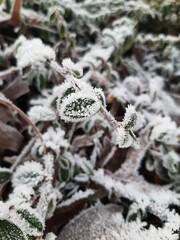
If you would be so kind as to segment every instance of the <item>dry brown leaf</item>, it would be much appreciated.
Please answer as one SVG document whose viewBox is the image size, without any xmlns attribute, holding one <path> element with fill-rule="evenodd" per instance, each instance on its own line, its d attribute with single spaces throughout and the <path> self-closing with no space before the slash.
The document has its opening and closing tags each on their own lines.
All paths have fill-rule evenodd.
<svg viewBox="0 0 180 240">
<path fill-rule="evenodd" d="M 1 122 L 6 123 L 10 121 L 15 121 L 15 117 L 12 111 L 9 109 L 3 106 L 0 106 L 0 121 L 3 121 Z"/>
<path fill-rule="evenodd" d="M 11 150 L 16 152 L 18 151 L 23 139 L 23 137 L 21 133 L 18 130 L 11 126 L 6 124 L 1 121 L 0 122 L 0 151 L 9 150 Z"/>
<path fill-rule="evenodd" d="M 21 0 L 14 0 L 14 2 L 11 13 L 11 17 L 10 22 L 13 24 L 19 24 L 20 22 L 21 14 L 20 16 L 21 4 Z"/>
<path fill-rule="evenodd" d="M 52 218 L 48 219 L 46 223 L 46 232 L 49 232 L 53 230 L 55 226 L 61 226 L 68 222 L 71 219 L 81 211 L 85 206 L 87 202 L 87 199 L 82 199 L 77 201 L 72 203 L 72 204 L 68 206 L 64 206 L 56 209 Z"/>
<path fill-rule="evenodd" d="M 13 101 L 25 94 L 29 92 L 30 91 L 27 82 L 22 81 L 22 78 L 21 77 L 17 77 L 15 81 L 14 81 L 9 84 L 8 85 L 3 91 L 4 95 L 9 99 L 12 101 Z"/>
</svg>

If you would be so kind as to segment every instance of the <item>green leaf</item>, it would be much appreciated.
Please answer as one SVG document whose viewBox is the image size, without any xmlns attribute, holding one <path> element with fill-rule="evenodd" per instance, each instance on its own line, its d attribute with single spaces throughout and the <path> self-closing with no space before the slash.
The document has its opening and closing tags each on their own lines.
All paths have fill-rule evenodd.
<svg viewBox="0 0 180 240">
<path fill-rule="evenodd" d="M 50 14 L 49 18 L 50 22 L 54 23 L 57 19 L 57 14 L 55 10 L 52 14 Z"/>
<path fill-rule="evenodd" d="M 5 168 L 0 168 L 0 184 L 2 184 L 10 180 L 12 176 L 12 173 L 9 169 Z"/>
<path fill-rule="evenodd" d="M 65 37 L 67 32 L 67 30 L 65 24 L 61 22 L 61 23 L 58 24 L 58 30 L 60 37 Z"/>
<path fill-rule="evenodd" d="M 69 161 L 65 158 L 61 158 L 60 161 L 60 177 L 61 181 L 65 182 L 65 181 L 69 180 L 69 168 L 70 170 Z"/>
<path fill-rule="evenodd" d="M 75 88 L 74 87 L 70 87 L 66 89 L 61 98 L 60 103 L 62 103 L 64 99 L 73 93 L 75 93 Z"/>
<path fill-rule="evenodd" d="M 39 218 L 33 213 L 29 211 L 27 210 L 29 209 L 25 209 L 21 208 L 23 209 L 18 209 L 17 212 L 18 215 L 20 215 L 20 217 L 26 221 L 31 229 L 35 229 L 37 232 L 41 233 L 43 230 L 43 225 Z"/>
<path fill-rule="evenodd" d="M 2 4 L 3 0 L 0 0 L 0 6 Z"/>
<path fill-rule="evenodd" d="M 92 107 L 95 102 L 93 99 L 86 98 L 80 97 L 68 104 L 66 106 L 64 113 L 65 116 L 71 118 L 72 120 L 75 119 L 80 119 L 88 117 L 92 115 L 92 111 L 88 111 L 88 109 L 92 108 Z"/>
<path fill-rule="evenodd" d="M 26 240 L 26 239 L 23 233 L 20 228 L 16 226 L 16 225 L 12 223 L 7 220 L 0 220 L 0 239 L 3 240 Z"/>
</svg>

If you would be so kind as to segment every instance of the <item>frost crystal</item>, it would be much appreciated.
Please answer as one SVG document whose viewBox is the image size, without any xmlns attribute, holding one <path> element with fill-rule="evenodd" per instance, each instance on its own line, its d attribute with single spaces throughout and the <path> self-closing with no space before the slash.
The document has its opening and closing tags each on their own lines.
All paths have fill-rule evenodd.
<svg viewBox="0 0 180 240">
<path fill-rule="evenodd" d="M 0 202 L 0 210 L 1 208 L 0 213 L 0 220 L 7 219 L 9 215 L 9 208 L 7 204 L 1 201 Z"/>
<path fill-rule="evenodd" d="M 72 198 L 69 199 L 63 202 L 59 205 L 59 207 L 71 205 L 72 203 L 81 199 L 83 199 L 87 198 L 95 193 L 94 192 L 94 191 L 90 189 L 87 189 L 87 190 L 83 192 L 82 190 L 81 192 L 81 190 L 75 193 Z"/>
<path fill-rule="evenodd" d="M 158 116 L 149 124 L 153 126 L 153 128 L 150 136 L 150 140 L 161 140 L 165 141 L 169 143 L 177 143 L 178 141 L 178 134 L 180 133 L 180 129 L 178 127 L 177 129 L 176 123 L 172 121 L 169 117 L 164 117 Z"/>
<path fill-rule="evenodd" d="M 63 60 L 62 63 L 63 68 L 65 72 L 73 75 L 76 77 L 82 77 L 83 73 L 82 66 L 81 68 L 80 64 L 76 64 L 72 62 L 70 58 L 67 58 Z"/>
<path fill-rule="evenodd" d="M 43 106 L 33 106 L 35 107 L 31 107 L 30 111 L 28 113 L 29 116 L 32 121 L 36 123 L 36 122 L 43 121 L 52 121 L 56 119 L 56 115 L 54 111 L 51 109 L 47 107 Z"/>
<path fill-rule="evenodd" d="M 118 145 L 120 149 L 121 148 L 127 148 L 133 145 L 134 144 L 134 140 L 130 135 L 128 131 L 123 127 L 120 127 L 118 128 L 113 131 L 112 138 L 113 143 Z"/>
<path fill-rule="evenodd" d="M 64 138 L 65 136 L 65 131 L 59 127 L 55 128 L 51 127 L 49 127 L 45 133 L 43 135 L 43 139 L 45 143 L 46 147 L 54 151 L 58 157 L 59 152 L 60 154 L 60 149 L 61 147 L 65 147 L 65 148 L 69 146 L 68 140 Z M 44 147 L 41 143 L 39 139 L 38 139 L 33 147 L 31 151 L 33 157 L 37 155 L 37 153 L 42 156 L 42 155 L 44 151 Z"/>
<path fill-rule="evenodd" d="M 37 186 L 38 183 L 42 181 L 43 177 L 43 168 L 41 164 L 33 161 L 31 162 L 27 162 L 23 165 L 19 166 L 14 174 L 12 181 L 14 187 L 16 187 L 20 185 L 27 185 L 31 187 Z"/>
<path fill-rule="evenodd" d="M 17 202 L 23 203 L 28 202 L 26 203 L 31 203 L 33 198 L 34 195 L 35 197 L 35 192 L 32 187 L 28 186 L 28 187 L 25 185 L 20 185 L 16 187 L 15 187 L 12 194 L 10 194 L 9 198 L 10 202 L 12 200 L 13 202 L 16 198 Z"/>
<path fill-rule="evenodd" d="M 19 47 L 15 56 L 16 56 L 17 60 L 17 64 L 20 69 L 30 66 L 34 69 L 38 69 L 43 63 L 43 65 L 55 59 L 55 54 L 54 50 L 50 47 L 43 44 L 43 43 L 40 39 L 36 38 L 38 39 L 27 40 L 22 42 L 22 43 Z"/>
<path fill-rule="evenodd" d="M 98 203 L 95 207 L 92 207 L 84 211 L 72 220 L 65 227 L 59 235 L 58 240 L 121 240 L 161 240 L 159 239 L 167 240 L 178 240 L 178 234 L 174 233 L 179 229 L 179 217 L 171 212 L 170 217 L 163 228 L 156 228 L 151 224 L 149 228 L 145 228 L 147 223 L 142 222 L 138 219 L 134 222 L 128 222 L 124 221 L 122 213 L 120 208 L 116 205 L 108 205 L 104 206 Z"/>
<path fill-rule="evenodd" d="M 139 117 L 140 119 L 140 117 L 136 111 L 134 106 L 130 105 L 126 108 L 126 112 L 123 120 L 125 128 L 128 129 L 133 129 L 131 130 L 138 128 L 140 120 Z"/>
<path fill-rule="evenodd" d="M 57 238 L 55 234 L 53 233 L 48 233 L 45 238 L 45 240 L 55 240 Z"/>
<path fill-rule="evenodd" d="M 75 78 L 68 78 L 66 82 L 60 86 L 58 90 L 59 94 L 59 96 L 57 102 L 57 107 L 59 114 L 59 115 L 63 120 L 73 122 L 78 122 L 84 120 L 98 112 L 102 104 L 103 100 L 103 98 L 101 102 L 101 97 L 102 93 L 101 91 L 97 91 L 97 89 L 94 90 L 89 84 Z"/>
</svg>

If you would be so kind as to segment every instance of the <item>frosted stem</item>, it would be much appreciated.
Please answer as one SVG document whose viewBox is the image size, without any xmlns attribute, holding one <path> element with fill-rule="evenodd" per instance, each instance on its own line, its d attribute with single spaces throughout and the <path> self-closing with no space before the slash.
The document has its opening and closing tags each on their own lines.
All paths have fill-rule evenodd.
<svg viewBox="0 0 180 240">
<path fill-rule="evenodd" d="M 41 192 L 40 197 L 36 208 L 39 213 L 42 217 L 44 219 L 46 218 L 46 214 L 47 214 L 48 207 L 53 190 L 53 186 L 52 184 L 54 172 L 54 158 L 52 154 L 47 154 L 49 155 L 45 155 L 43 161 L 44 159 L 44 163 L 46 174 L 46 179 L 42 186 L 41 185 L 40 194 Z"/>
<path fill-rule="evenodd" d="M 108 110 L 107 112 L 107 109 L 103 106 L 101 106 L 99 111 L 103 116 L 109 123 L 112 127 L 113 128 L 115 129 L 121 126 L 121 123 L 116 121 L 116 120 Z"/>
</svg>

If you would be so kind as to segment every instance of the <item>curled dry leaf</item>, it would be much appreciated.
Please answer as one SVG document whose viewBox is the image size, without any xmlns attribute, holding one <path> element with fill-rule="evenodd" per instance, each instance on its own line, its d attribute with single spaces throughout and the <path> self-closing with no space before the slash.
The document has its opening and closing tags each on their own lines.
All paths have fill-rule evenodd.
<svg viewBox="0 0 180 240">
<path fill-rule="evenodd" d="M 12 101 L 13 101 L 25 94 L 29 92 L 30 91 L 29 88 L 28 83 L 24 81 L 23 82 L 21 77 L 17 77 L 14 81 L 7 85 L 5 89 L 3 91 L 4 95 L 9 99 Z"/>
<path fill-rule="evenodd" d="M 22 142 L 23 138 L 22 134 L 16 129 L 15 128 L 0 121 L 0 151 L 9 150 L 11 150 L 17 152 Z"/>
</svg>

